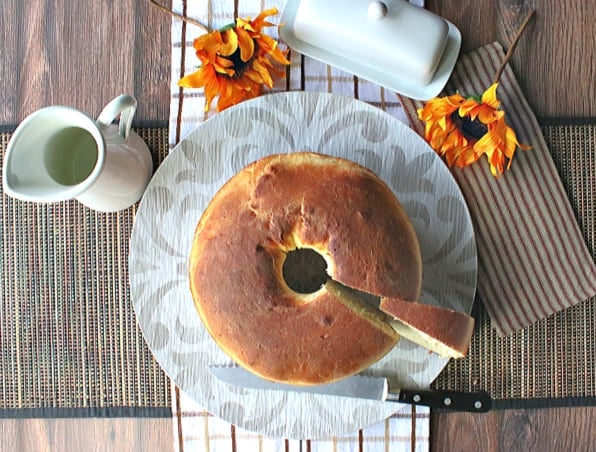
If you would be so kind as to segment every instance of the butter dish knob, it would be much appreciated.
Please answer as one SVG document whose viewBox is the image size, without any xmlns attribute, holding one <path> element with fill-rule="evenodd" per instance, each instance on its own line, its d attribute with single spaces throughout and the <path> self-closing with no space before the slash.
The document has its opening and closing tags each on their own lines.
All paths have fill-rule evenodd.
<svg viewBox="0 0 596 452">
<path fill-rule="evenodd" d="M 380 1 L 372 1 L 368 7 L 368 15 L 371 19 L 375 20 L 379 20 L 383 18 L 387 15 L 387 10 L 388 12 L 387 6 L 384 2 Z"/>
</svg>

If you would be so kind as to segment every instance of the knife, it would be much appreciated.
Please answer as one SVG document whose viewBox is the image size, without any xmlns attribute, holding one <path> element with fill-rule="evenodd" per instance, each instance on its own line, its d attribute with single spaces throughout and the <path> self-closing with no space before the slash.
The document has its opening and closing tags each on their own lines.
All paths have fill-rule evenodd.
<svg viewBox="0 0 596 452">
<path fill-rule="evenodd" d="M 328 395 L 361 399 L 404 403 L 414 405 L 419 405 L 456 411 L 465 411 L 482 413 L 490 410 L 492 403 L 490 395 L 486 391 L 472 392 L 398 389 L 390 392 L 387 378 L 364 376 L 359 375 L 343 379 L 337 382 L 319 385 L 300 386 L 278 383 L 263 379 L 240 367 L 226 367 L 212 366 L 208 369 L 218 380 L 231 385 L 245 388 Z"/>
</svg>

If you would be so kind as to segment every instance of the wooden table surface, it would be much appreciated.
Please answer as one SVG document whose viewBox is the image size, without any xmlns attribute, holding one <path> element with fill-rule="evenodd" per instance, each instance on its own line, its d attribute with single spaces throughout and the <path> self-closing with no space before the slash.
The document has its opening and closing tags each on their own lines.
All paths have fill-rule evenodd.
<svg viewBox="0 0 596 452">
<path fill-rule="evenodd" d="M 170 19 L 150 5 L 147 0 L 121 0 L 117 2 L 102 0 L 64 0 L 42 1 L 3 0 L 0 15 L 0 128 L 10 129 L 35 110 L 48 105 L 63 104 L 76 107 L 95 117 L 107 102 L 117 95 L 125 92 L 135 95 L 139 101 L 135 125 L 165 124 L 169 114 L 170 54 Z M 596 10 L 596 0 L 544 0 L 527 2 L 537 8 L 537 13 L 521 39 L 512 60 L 513 67 L 530 104 L 539 118 L 596 117 L 595 93 L 596 79 L 596 31 L 593 20 Z M 592 450 L 595 443 L 596 407 L 493 411 L 483 415 L 459 414 L 433 414 L 431 418 L 431 450 Z M 6 419 L 0 421 L 0 450 L 82 450 L 91 443 L 94 450 L 172 450 L 172 419 Z M 516 19 L 524 2 L 512 0 L 427 0 L 427 7 L 455 23 L 462 30 L 464 51 L 497 40 L 508 48 Z"/>
</svg>

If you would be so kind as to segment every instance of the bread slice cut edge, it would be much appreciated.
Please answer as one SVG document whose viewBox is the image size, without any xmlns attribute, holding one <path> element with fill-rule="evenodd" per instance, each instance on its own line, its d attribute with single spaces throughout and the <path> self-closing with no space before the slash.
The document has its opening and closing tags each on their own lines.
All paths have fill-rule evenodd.
<svg viewBox="0 0 596 452">
<path fill-rule="evenodd" d="M 379 306 L 380 310 L 391 317 L 391 325 L 400 336 L 426 348 L 442 357 L 453 358 L 462 358 L 466 356 L 470 344 L 475 322 L 474 318 L 466 314 L 450 309 L 406 301 L 394 298 L 382 298 Z"/>
</svg>

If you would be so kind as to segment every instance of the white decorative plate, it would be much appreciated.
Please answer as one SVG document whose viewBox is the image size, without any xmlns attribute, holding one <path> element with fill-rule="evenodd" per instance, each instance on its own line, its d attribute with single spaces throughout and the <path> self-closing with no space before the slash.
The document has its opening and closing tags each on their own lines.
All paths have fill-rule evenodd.
<svg viewBox="0 0 596 452">
<path fill-rule="evenodd" d="M 181 141 L 159 167 L 145 192 L 134 224 L 129 261 L 131 293 L 137 318 L 150 349 L 166 372 L 180 388 L 211 413 L 240 427 L 266 435 L 290 438 L 314 438 L 349 433 L 386 418 L 398 409 L 395 404 L 292 393 L 245 390 L 231 387 L 213 378 L 207 367 L 232 363 L 209 336 L 194 307 L 187 275 L 188 258 L 195 228 L 205 207 L 224 182 L 249 163 L 268 154 L 308 150 L 350 159 L 369 168 L 389 184 L 403 204 L 415 227 L 423 254 L 423 286 L 421 302 L 448 307 L 470 313 L 476 288 L 477 258 L 472 223 L 462 194 L 446 166 L 425 142 L 404 124 L 379 109 L 360 101 L 331 94 L 294 92 L 266 95 L 231 108 L 209 119 Z M 427 388 L 448 361 L 403 339 L 388 355 L 368 370 L 368 374 L 387 376 L 405 386 Z"/>
</svg>

